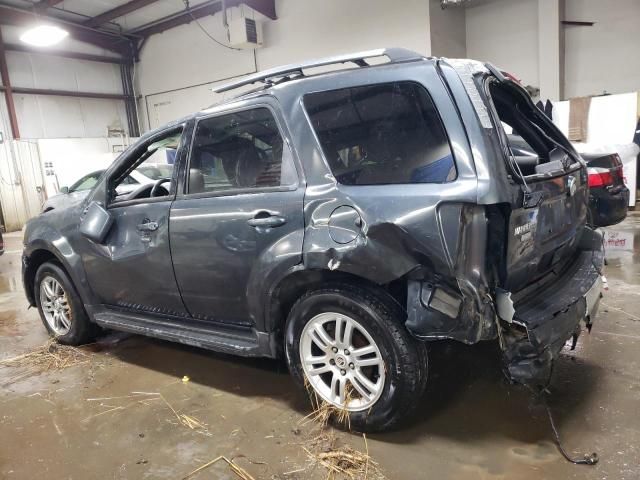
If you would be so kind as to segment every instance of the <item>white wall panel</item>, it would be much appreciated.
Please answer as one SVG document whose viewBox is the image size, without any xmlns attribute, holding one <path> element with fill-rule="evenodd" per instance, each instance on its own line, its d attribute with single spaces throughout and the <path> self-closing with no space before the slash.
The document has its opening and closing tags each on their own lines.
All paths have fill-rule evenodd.
<svg viewBox="0 0 640 480">
<path fill-rule="evenodd" d="M 20 133 L 23 138 L 46 138 L 45 127 L 47 122 L 43 119 L 42 114 L 38 101 L 38 96 L 34 95 L 23 95 L 14 93 L 13 96 Z M 8 138 L 10 135 L 10 130 L 6 130 Z M 68 119 L 63 119 L 67 121 Z"/>
<path fill-rule="evenodd" d="M 400 2 L 390 2 L 386 0 L 327 0 L 323 1 L 307 0 L 278 0 L 276 4 L 278 20 L 265 22 L 264 27 L 265 46 L 258 50 L 258 67 L 262 69 L 293 62 L 330 55 L 384 47 L 405 47 L 426 55 L 431 53 L 429 22 L 429 2 L 425 0 L 404 0 Z"/>
<path fill-rule="evenodd" d="M 233 50 L 217 45 L 200 30 L 195 23 L 190 23 L 150 37 L 142 49 L 141 62 L 136 65 L 136 76 L 144 94 L 152 94 L 207 83 L 220 79 L 242 75 L 254 71 L 254 59 L 252 50 Z M 215 38 L 226 44 L 227 40 L 222 24 L 222 15 L 219 13 L 214 16 L 206 17 L 199 20 L 203 27 Z"/>
<path fill-rule="evenodd" d="M 127 129 L 126 113 L 123 101 L 117 100 L 79 98 L 55 96 L 14 94 L 14 99 L 22 139 L 81 137 L 94 137 L 106 135 L 108 126 Z"/>
<path fill-rule="evenodd" d="M 520 77 L 527 84 L 545 87 L 545 79 L 552 80 L 550 92 L 563 90 L 563 98 L 610 93 L 622 93 L 640 90 L 640 62 L 637 57 L 640 44 L 640 0 L 565 0 L 564 20 L 594 22 L 594 26 L 561 26 L 564 37 L 564 80 L 560 87 L 553 85 L 559 75 L 554 72 L 543 71 L 544 81 L 540 82 L 540 65 L 546 67 L 557 62 L 558 55 L 547 55 L 543 52 L 538 52 L 538 45 L 544 45 L 548 39 L 538 37 L 548 35 L 551 28 L 555 29 L 551 22 L 539 29 L 538 18 L 547 20 L 544 0 L 495 0 L 477 4 L 471 3 L 466 9 L 467 56 L 490 61 Z M 540 17 L 535 10 L 540 7 Z"/>
<path fill-rule="evenodd" d="M 103 63 L 74 60 L 75 64 L 73 67 L 75 74 L 78 91 L 84 91 L 100 93 L 117 94 L 122 94 L 123 92 L 119 65 Z"/>
<path fill-rule="evenodd" d="M 440 5 L 440 0 L 430 0 L 429 7 L 430 34 L 431 40 L 431 55 L 442 57 L 455 58 L 466 58 L 466 29 L 465 12 L 464 8 L 460 8 L 450 7 L 446 9 L 442 9 Z"/>
<path fill-rule="evenodd" d="M 4 225 L 8 232 L 20 229 L 28 217 L 26 210 L 26 205 L 22 197 L 22 191 L 20 185 L 20 177 L 17 165 L 13 160 L 12 141 L 7 141 L 0 145 L 0 207 L 2 211 L 4 219 Z"/>
<path fill-rule="evenodd" d="M 122 88 L 119 65 L 86 61 L 47 55 L 8 51 L 7 60 L 12 86 L 17 87 L 40 88 L 56 90 L 81 91 L 97 93 L 122 94 Z"/>
<path fill-rule="evenodd" d="M 393 4 L 385 0 L 327 0 L 319 2 L 315 0 L 276 0 L 278 19 L 273 22 L 256 13 L 254 18 L 263 20 L 264 46 L 256 50 L 256 62 L 259 70 L 312 58 L 383 47 L 404 47 L 426 54 L 430 54 L 429 3 L 423 0 L 405 0 Z M 209 91 L 211 85 L 222 80 L 254 72 L 253 51 L 235 51 L 218 46 L 192 23 L 150 37 L 142 51 L 141 62 L 136 66 L 138 91 L 145 96 L 141 113 L 147 117 L 152 128 L 210 105 L 221 98 Z M 201 20 L 203 27 L 218 40 L 226 41 L 221 13 Z M 239 15 L 239 8 L 230 9 L 229 19 Z M 250 9 L 244 8 L 246 15 L 251 16 Z"/>
<path fill-rule="evenodd" d="M 128 129 L 127 125 L 126 112 L 124 101 L 86 98 L 79 99 L 84 129 L 83 137 L 95 137 L 107 135 L 107 127 Z"/>
<path fill-rule="evenodd" d="M 14 94 L 21 138 L 57 138 L 62 137 L 105 136 L 108 125 L 127 129 L 126 113 L 123 101 L 117 100 L 19 94 Z M 7 51 L 7 61 L 11 82 L 14 87 L 36 88 L 40 89 L 111 94 L 122 94 L 122 86 L 119 65 L 81 60 L 43 54 Z M 104 54 L 103 50 L 78 42 L 66 42 L 60 48 L 83 53 Z M 8 43 L 19 42 L 16 38 L 22 30 L 3 26 L 3 35 Z"/>
<path fill-rule="evenodd" d="M 610 93 L 621 93 L 640 90 L 640 1 L 636 0 L 565 0 L 565 20 L 571 20 L 596 22 L 592 27 L 565 27 L 565 98 L 600 94 L 606 91 Z"/>
<path fill-rule="evenodd" d="M 538 5 L 537 0 L 498 0 L 494 1 L 476 4 L 472 3 L 466 8 L 466 33 L 467 53 L 468 57 L 484 61 L 488 61 L 520 78 L 525 85 L 538 86 L 539 79 L 538 66 Z"/>
</svg>

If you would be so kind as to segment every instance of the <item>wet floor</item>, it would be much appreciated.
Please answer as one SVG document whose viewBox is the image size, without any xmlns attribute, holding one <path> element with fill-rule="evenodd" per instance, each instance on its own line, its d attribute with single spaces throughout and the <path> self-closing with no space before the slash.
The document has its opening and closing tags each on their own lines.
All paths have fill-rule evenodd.
<svg viewBox="0 0 640 480">
<path fill-rule="evenodd" d="M 67 368 L 23 373 L 25 368 L 0 366 L 0 477 L 10 479 L 90 479 L 182 478 L 197 467 L 221 455 L 233 458 L 257 479 L 291 479 L 328 478 L 323 468 L 301 470 L 309 463 L 304 448 L 310 426 L 300 422 L 310 411 L 280 362 L 240 359 L 142 337 L 110 334 Z M 526 392 L 504 383 L 493 344 L 468 347 L 451 343 L 433 345 L 430 352 L 430 385 L 411 424 L 400 431 L 368 436 L 368 451 L 389 479 L 552 479 L 640 479 L 640 213 L 607 231 L 609 288 L 592 334 L 582 336 L 575 351 L 565 353 L 556 366 L 550 403 L 567 450 L 576 455 L 597 451 L 601 462 L 594 467 L 572 465 L 560 457 L 553 444 L 546 413 Z M 20 282 L 20 234 L 5 235 L 7 253 L 0 258 L 0 360 L 16 357 L 48 341 L 35 309 L 28 310 Z M 237 478 L 221 462 L 193 478 Z M 340 433 L 340 441 L 364 451 L 364 443 L 361 436 Z M 184 416 L 196 422 L 189 425 Z"/>
</svg>

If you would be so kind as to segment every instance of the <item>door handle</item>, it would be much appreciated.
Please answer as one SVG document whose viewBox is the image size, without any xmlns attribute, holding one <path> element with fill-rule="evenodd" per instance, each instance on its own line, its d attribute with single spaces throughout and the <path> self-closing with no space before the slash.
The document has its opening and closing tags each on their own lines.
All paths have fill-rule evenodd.
<svg viewBox="0 0 640 480">
<path fill-rule="evenodd" d="M 260 228 L 270 228 L 282 226 L 286 223 L 286 218 L 276 215 L 272 215 L 265 212 L 261 212 L 253 218 L 249 219 L 247 222 L 250 226 Z"/>
<path fill-rule="evenodd" d="M 158 223 L 149 221 L 148 222 L 140 224 L 137 227 L 138 231 L 143 232 L 151 232 L 156 231 L 159 227 Z"/>
</svg>

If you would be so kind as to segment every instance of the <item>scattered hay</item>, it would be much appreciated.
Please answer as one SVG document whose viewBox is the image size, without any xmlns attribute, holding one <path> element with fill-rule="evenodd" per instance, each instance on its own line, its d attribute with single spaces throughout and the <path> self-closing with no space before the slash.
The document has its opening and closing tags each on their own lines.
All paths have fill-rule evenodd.
<svg viewBox="0 0 640 480">
<path fill-rule="evenodd" d="M 128 395 L 111 397 L 91 398 L 86 401 L 101 401 L 100 406 L 108 409 L 83 419 L 83 423 L 100 416 L 118 411 L 119 412 L 123 411 L 132 406 L 142 405 L 143 406 L 149 406 L 151 401 L 158 400 L 162 400 L 179 422 L 179 424 L 206 436 L 212 435 L 208 430 L 208 425 L 191 415 L 182 413 L 171 404 L 161 392 L 132 392 Z M 112 403 L 125 403 L 121 405 L 114 405 L 102 403 L 102 402 L 115 400 L 117 401 Z"/>
<path fill-rule="evenodd" d="M 223 461 L 227 463 L 233 473 L 235 473 L 240 479 L 245 480 L 256 480 L 248 472 L 234 462 L 233 459 L 230 460 L 224 456 L 219 456 L 194 470 L 183 478 L 182 480 L 187 480 L 191 478 L 198 473 L 208 468 L 219 461 Z"/>
<path fill-rule="evenodd" d="M 315 437 L 310 439 L 302 448 L 310 459 L 310 463 L 307 468 L 320 466 L 326 469 L 329 478 L 344 479 L 384 480 L 385 478 L 378 464 L 370 457 L 366 435 L 362 435 L 364 443 L 364 452 L 355 449 L 349 445 L 341 445 L 333 432 L 324 431 Z"/>
<path fill-rule="evenodd" d="M 307 385 L 314 410 L 300 421 L 301 425 L 313 424 L 309 435 L 302 448 L 309 458 L 310 462 L 305 468 L 296 470 L 294 472 L 304 471 L 310 468 L 323 467 L 327 472 L 327 478 L 334 479 L 347 479 L 382 480 L 386 478 L 377 463 L 369 455 L 368 445 L 366 435 L 362 435 L 364 443 L 364 452 L 355 449 L 349 445 L 340 444 L 335 432 L 328 424 L 331 419 L 336 423 L 346 426 L 347 430 L 351 430 L 349 411 L 345 408 L 340 408 L 330 405 L 318 397 Z M 351 391 L 347 390 L 347 405 L 351 396 Z"/>
<path fill-rule="evenodd" d="M 346 399 L 344 407 L 336 407 L 329 404 L 318 396 L 316 392 L 307 381 L 305 376 L 305 386 L 313 408 L 312 412 L 300 421 L 300 425 L 306 425 L 312 423 L 316 425 L 319 429 L 323 429 L 327 427 L 329 421 L 333 419 L 334 423 L 344 427 L 348 430 L 351 431 L 350 416 L 349 410 L 345 407 L 353 400 L 353 388 L 347 383 L 345 395 Z"/>
<path fill-rule="evenodd" d="M 182 425 L 203 434 L 207 436 L 211 436 L 212 435 L 208 432 L 207 425 L 202 422 L 196 418 L 187 414 L 179 413 L 175 409 L 166 399 L 161 393 L 158 393 L 159 396 L 165 403 L 173 413 Z"/>
<path fill-rule="evenodd" d="M 62 370 L 69 367 L 90 362 L 90 354 L 80 348 L 60 344 L 55 339 L 51 339 L 43 345 L 27 353 L 6 359 L 0 361 L 1 366 L 13 367 L 25 369 L 17 375 L 10 378 L 7 384 L 35 375 L 52 370 Z"/>
</svg>

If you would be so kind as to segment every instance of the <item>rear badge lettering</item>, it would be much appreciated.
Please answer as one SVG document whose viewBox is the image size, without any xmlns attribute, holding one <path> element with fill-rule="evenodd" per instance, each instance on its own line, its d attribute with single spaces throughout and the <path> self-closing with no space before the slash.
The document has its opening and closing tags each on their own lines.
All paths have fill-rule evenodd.
<svg viewBox="0 0 640 480">
<path fill-rule="evenodd" d="M 520 236 L 533 231 L 534 230 L 537 223 L 537 221 L 531 221 L 519 226 L 515 227 L 514 232 L 515 235 Z"/>
</svg>

